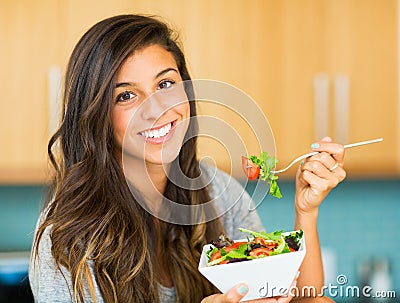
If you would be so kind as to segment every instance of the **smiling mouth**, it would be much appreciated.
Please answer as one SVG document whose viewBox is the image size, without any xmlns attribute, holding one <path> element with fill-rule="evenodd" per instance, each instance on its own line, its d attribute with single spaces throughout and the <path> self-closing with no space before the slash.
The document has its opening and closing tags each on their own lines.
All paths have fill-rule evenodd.
<svg viewBox="0 0 400 303">
<path fill-rule="evenodd" d="M 138 134 L 147 138 L 152 138 L 156 139 L 164 137 L 170 132 L 174 125 L 175 125 L 176 121 L 173 121 L 169 123 L 164 125 L 164 126 L 151 129 L 140 132 Z"/>
</svg>

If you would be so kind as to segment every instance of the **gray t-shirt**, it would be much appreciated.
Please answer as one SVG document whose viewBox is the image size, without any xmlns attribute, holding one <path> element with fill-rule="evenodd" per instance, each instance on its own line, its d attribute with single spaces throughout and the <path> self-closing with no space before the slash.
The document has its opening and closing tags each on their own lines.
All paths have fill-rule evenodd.
<svg viewBox="0 0 400 303">
<path fill-rule="evenodd" d="M 242 227 L 257 231 L 260 231 L 264 229 L 256 211 L 249 211 L 249 208 L 253 210 L 254 206 L 249 195 L 245 192 L 243 188 L 235 179 L 221 171 L 210 167 L 206 167 L 205 173 L 212 180 L 209 187 L 211 199 L 215 199 L 215 206 L 218 212 L 222 214 L 220 218 L 224 226 L 227 235 L 233 239 L 240 239 L 244 237 L 237 228 Z M 72 295 L 73 289 L 69 272 L 63 267 L 57 270 L 51 253 L 50 226 L 45 231 L 39 244 L 38 259 L 31 261 L 29 272 L 29 278 L 32 291 L 36 302 L 56 303 L 57 302 L 75 302 Z M 169 288 L 158 285 L 160 302 L 165 303 L 171 303 L 175 301 L 175 291 L 173 287 Z M 104 302 L 97 284 L 95 284 L 95 291 L 97 302 Z M 85 302 L 93 302 L 88 291 L 85 297 Z M 93 276 L 93 265 L 88 263 Z"/>
</svg>

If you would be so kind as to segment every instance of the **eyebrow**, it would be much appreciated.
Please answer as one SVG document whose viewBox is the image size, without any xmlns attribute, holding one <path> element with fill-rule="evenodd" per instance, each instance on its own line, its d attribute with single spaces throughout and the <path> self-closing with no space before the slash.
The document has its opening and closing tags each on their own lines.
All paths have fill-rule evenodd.
<svg viewBox="0 0 400 303">
<path fill-rule="evenodd" d="M 178 70 L 174 68 L 170 67 L 163 70 L 156 74 L 156 77 L 155 75 L 154 80 L 156 80 L 158 78 L 171 71 L 174 71 L 179 74 Z M 135 83 L 133 82 L 122 82 L 120 83 L 116 83 L 115 88 L 127 86 L 135 86 Z"/>
</svg>

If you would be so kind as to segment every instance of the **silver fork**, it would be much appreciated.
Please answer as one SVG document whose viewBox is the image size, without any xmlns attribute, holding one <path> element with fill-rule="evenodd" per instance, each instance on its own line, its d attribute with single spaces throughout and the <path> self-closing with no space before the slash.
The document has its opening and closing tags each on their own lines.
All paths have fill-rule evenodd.
<svg viewBox="0 0 400 303">
<path fill-rule="evenodd" d="M 291 162 L 288 166 L 280 170 L 277 170 L 271 172 L 275 174 L 281 173 L 286 171 L 296 163 L 306 158 L 310 157 L 319 153 L 318 151 L 314 151 L 316 152 L 311 152 L 298 157 Z M 368 140 L 344 145 L 344 147 L 345 149 L 358 146 L 375 143 L 383 141 L 383 138 L 378 138 L 376 139 Z"/>
</svg>

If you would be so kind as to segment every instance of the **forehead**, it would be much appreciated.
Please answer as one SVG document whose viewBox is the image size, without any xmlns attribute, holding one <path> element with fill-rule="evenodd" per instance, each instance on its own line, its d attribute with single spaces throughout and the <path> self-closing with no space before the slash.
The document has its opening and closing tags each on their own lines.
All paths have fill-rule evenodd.
<svg viewBox="0 0 400 303">
<path fill-rule="evenodd" d="M 117 73 L 116 77 L 117 81 L 126 80 L 137 81 L 144 78 L 154 77 L 157 73 L 167 68 L 171 67 L 177 69 L 177 64 L 175 59 L 173 55 L 163 47 L 159 45 L 151 45 L 138 50 L 137 50 L 126 59 Z"/>
</svg>

